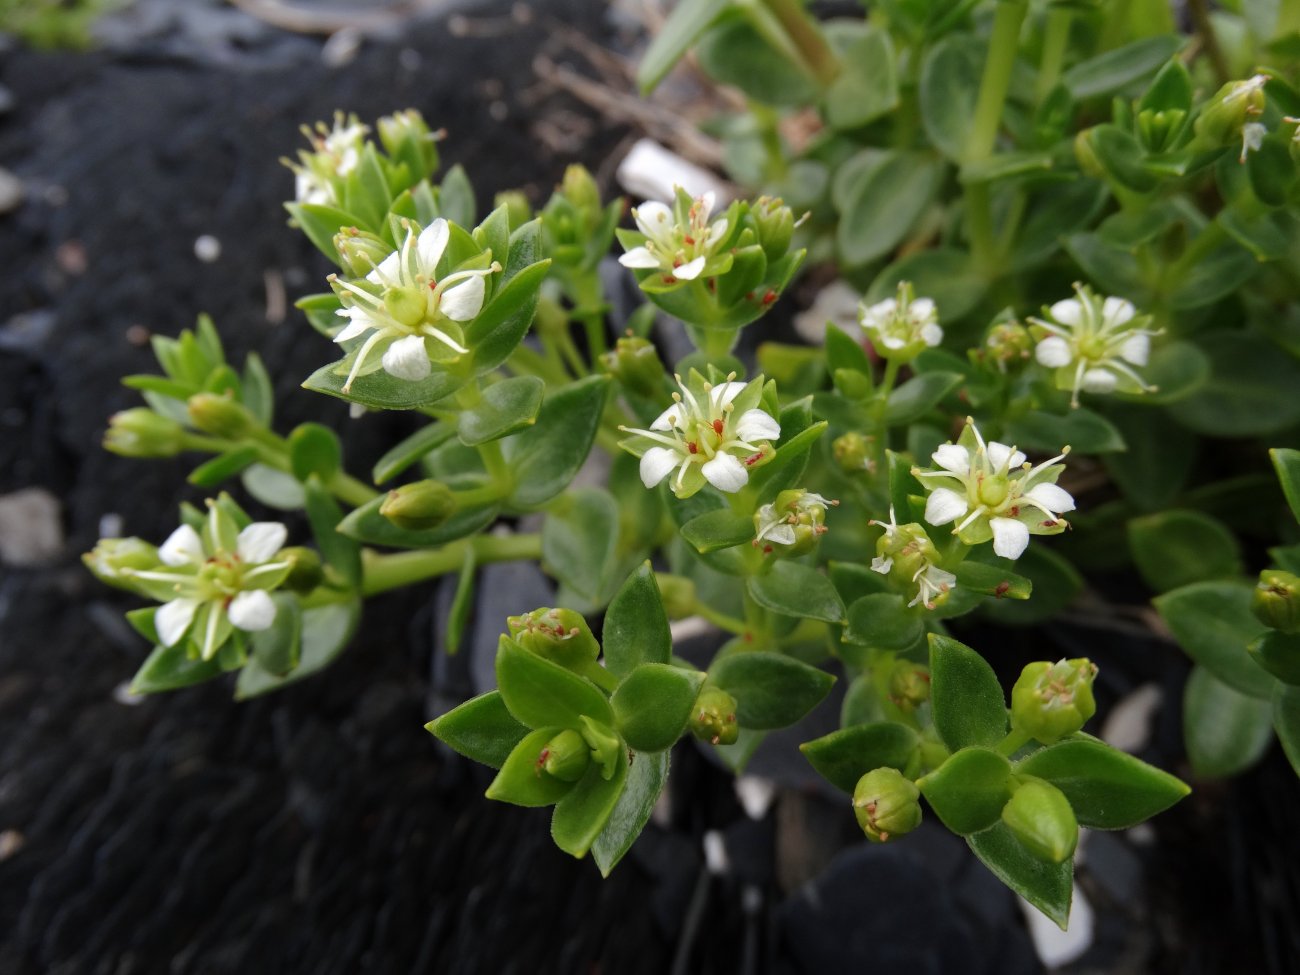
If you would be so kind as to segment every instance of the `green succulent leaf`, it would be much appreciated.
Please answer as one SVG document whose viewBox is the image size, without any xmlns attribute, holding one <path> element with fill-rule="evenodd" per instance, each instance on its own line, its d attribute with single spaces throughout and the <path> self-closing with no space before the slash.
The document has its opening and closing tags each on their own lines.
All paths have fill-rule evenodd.
<svg viewBox="0 0 1300 975">
<path fill-rule="evenodd" d="M 645 664 L 667 664 L 671 656 L 672 638 L 657 583 L 649 562 L 645 562 L 636 569 L 611 601 L 606 613 L 602 633 L 604 658 L 607 669 L 620 679 L 628 677 L 635 669 Z"/>
<path fill-rule="evenodd" d="M 461 413 L 457 425 L 457 432 L 462 443 L 473 446 L 496 440 L 532 426 L 535 422 L 542 403 L 545 384 L 540 378 L 532 376 L 518 376 L 503 380 L 486 388 L 479 403 Z"/>
<path fill-rule="evenodd" d="M 597 763 L 593 763 L 586 773 L 557 804 L 552 820 L 552 837 L 559 848 L 576 857 L 582 858 L 596 841 L 616 809 L 627 784 L 629 769 L 628 753 L 624 746 L 613 765 L 613 775 L 606 779 Z"/>
<path fill-rule="evenodd" d="M 811 567 L 787 560 L 774 562 L 766 574 L 748 577 L 747 586 L 749 594 L 759 605 L 781 615 L 819 620 L 835 623 L 844 622 L 845 608 L 834 586 L 826 576 Z"/>
<path fill-rule="evenodd" d="M 554 778 L 540 768 L 538 760 L 549 741 L 562 730 L 559 726 L 535 730 L 525 735 L 511 751 L 486 792 L 487 798 L 526 807 L 541 807 L 555 804 L 574 788 L 574 784 Z M 595 769 L 589 768 L 587 775 Z"/>
<path fill-rule="evenodd" d="M 608 877 L 611 871 L 628 851 L 648 822 L 667 780 L 669 767 L 669 751 L 651 753 L 639 752 L 632 755 L 627 774 L 627 781 L 604 826 L 591 845 L 592 856 L 603 876 Z"/>
<path fill-rule="evenodd" d="M 504 634 L 499 641 L 496 663 L 497 683 L 505 705 L 516 719 L 529 728 L 578 728 L 583 715 L 605 725 L 612 724 L 612 714 L 607 700 L 594 684 L 559 665 L 525 650 Z"/>
<path fill-rule="evenodd" d="M 1212 581 L 1196 583 L 1176 589 L 1156 598 L 1154 605 L 1180 645 L 1195 661 L 1238 692 L 1264 701 L 1271 698 L 1274 679 L 1251 659 L 1246 648 L 1268 629 L 1254 615 L 1251 609 L 1252 587 L 1243 581 Z"/>
<path fill-rule="evenodd" d="M 1004 807 L 1012 794 L 1011 764 L 1005 757 L 987 748 L 973 746 L 961 749 L 953 754 L 941 765 L 918 781 L 922 793 L 946 827 L 961 836 L 986 830 L 998 822 Z"/>
<path fill-rule="evenodd" d="M 934 725 L 945 745 L 953 751 L 972 746 L 992 747 L 997 745 L 1007 734 L 1007 711 L 1003 690 L 993 670 L 977 652 L 949 637 L 930 634 L 931 703 Z"/>
<path fill-rule="evenodd" d="M 1262 756 L 1273 738 L 1273 718 L 1272 693 L 1264 699 L 1244 694 L 1218 679 L 1206 666 L 1193 667 L 1184 693 L 1183 726 L 1188 756 L 1197 777 L 1220 778 L 1232 776 L 1254 765 Z"/>
<path fill-rule="evenodd" d="M 1073 858 L 1058 864 L 1047 863 L 1030 852 L 1004 823 L 999 822 L 988 830 L 968 836 L 967 843 L 979 859 L 1006 885 L 1064 930 L 1068 922 L 1073 888 Z"/>
<path fill-rule="evenodd" d="M 862 776 L 876 768 L 889 767 L 904 771 L 914 762 L 920 740 L 916 732 L 905 725 L 894 722 L 878 722 L 847 727 L 799 746 L 801 751 L 815 770 L 839 789 L 851 795 Z"/>
<path fill-rule="evenodd" d="M 737 702 L 737 723 L 744 729 L 765 730 L 783 727 L 793 724 L 814 708 L 828 693 L 835 679 L 832 675 L 783 655 L 762 651 L 740 651 L 717 659 L 710 668 L 709 681 L 731 695 Z"/>
<path fill-rule="evenodd" d="M 687 726 L 695 700 L 705 677 L 703 673 L 660 663 L 646 663 L 638 666 L 619 684 L 611 699 L 616 728 L 631 749 L 637 752 L 655 752 L 667 749 L 679 738 Z"/>
<path fill-rule="evenodd" d="M 465 702 L 426 725 L 426 729 L 458 753 L 477 762 L 499 770 L 511 753 L 528 734 L 528 729 L 514 718 L 506 707 L 499 691 L 494 690 Z"/>
</svg>

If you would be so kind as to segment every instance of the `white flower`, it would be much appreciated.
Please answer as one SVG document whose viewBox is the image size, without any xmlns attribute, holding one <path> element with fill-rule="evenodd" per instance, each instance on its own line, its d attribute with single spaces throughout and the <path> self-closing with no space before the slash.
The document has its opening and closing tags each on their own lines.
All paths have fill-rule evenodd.
<svg viewBox="0 0 1300 975">
<path fill-rule="evenodd" d="M 939 324 L 935 303 L 927 297 L 915 298 L 910 282 L 900 282 L 896 297 L 860 307 L 860 323 L 882 357 L 908 361 L 925 348 L 940 345 L 944 332 Z"/>
<path fill-rule="evenodd" d="M 284 525 L 271 522 L 254 522 L 240 530 L 234 520 L 217 504 L 209 502 L 209 516 L 202 535 L 188 524 L 178 527 L 157 550 L 164 569 L 123 571 L 142 591 L 164 601 L 153 621 L 160 643 L 171 648 L 190 633 L 202 659 L 211 659 L 230 636 L 233 628 L 252 633 L 273 625 L 277 608 L 268 593 L 282 583 L 292 567 L 288 560 L 276 560 L 288 536 Z"/>
<path fill-rule="evenodd" d="M 750 470 L 771 458 L 773 450 L 770 442 L 780 437 L 780 425 L 757 405 L 763 389 L 761 379 L 746 383 L 734 381 L 734 373 L 717 386 L 704 381 L 698 373 L 692 372 L 689 383 L 676 376 L 680 392 L 672 394 L 674 402 L 647 429 L 619 428 L 635 436 L 623 443 L 624 448 L 641 457 L 640 474 L 646 488 L 653 488 L 676 470 L 670 486 L 678 497 L 688 497 L 708 483 L 724 493 L 735 493 L 747 484 Z"/>
<path fill-rule="evenodd" d="M 838 506 L 839 502 L 802 489 L 793 489 L 779 494 L 774 502 L 760 506 L 754 517 L 756 530 L 753 545 L 771 551 L 771 545 L 794 546 L 802 540 L 808 545 L 818 536 L 827 531 L 824 521 L 827 507 Z"/>
<path fill-rule="evenodd" d="M 381 350 L 380 367 L 396 378 L 416 382 L 430 376 L 433 359 L 443 361 L 468 353 L 461 324 L 475 319 L 482 309 L 486 294 L 486 277 L 501 269 L 499 263 L 453 272 L 438 280 L 435 273 L 450 239 L 449 223 L 441 217 L 422 230 L 411 221 L 404 222 L 406 233 L 400 249 L 387 256 L 357 284 L 332 276 L 329 281 L 345 306 L 337 313 L 349 322 L 333 339 L 340 344 L 370 333 L 355 354 L 343 391 L 348 393 L 355 378 L 374 369 L 367 368 L 376 352 Z"/>
<path fill-rule="evenodd" d="M 1057 534 L 1069 526 L 1059 515 L 1075 509 L 1071 495 L 1054 483 L 1065 467 L 1057 463 L 1068 454 L 1068 446 L 1060 455 L 1033 467 L 1021 451 L 994 441 L 986 443 L 970 418 L 959 442 L 942 445 L 931 457 L 939 470 L 912 470 L 929 493 L 924 520 L 936 527 L 956 522 L 953 532 L 970 545 L 993 539 L 995 554 L 1015 560 L 1024 552 L 1031 534 Z"/>
<path fill-rule="evenodd" d="M 1080 392 L 1106 393 L 1117 391 L 1135 393 L 1155 391 L 1155 387 L 1146 383 L 1135 369 L 1147 366 L 1150 354 L 1151 338 L 1161 333 L 1143 327 L 1150 322 L 1149 316 L 1139 315 L 1131 302 L 1119 297 L 1101 297 L 1085 286 L 1075 284 L 1077 297 L 1059 301 L 1047 308 L 1047 319 L 1030 318 L 1031 332 L 1038 341 L 1034 355 L 1039 364 L 1054 371 L 1057 388 L 1072 390 L 1071 407 L 1078 407 Z"/>
<path fill-rule="evenodd" d="M 877 554 L 869 565 L 872 570 L 883 575 L 890 575 L 900 587 L 916 587 L 913 597 L 907 604 L 908 609 L 919 605 L 932 611 L 956 585 L 956 576 L 936 565 L 938 557 L 937 550 L 923 527 L 915 523 L 898 526 L 892 505 L 888 522 L 872 521 L 871 525 L 881 526 L 885 531 L 877 543 Z"/>
<path fill-rule="evenodd" d="M 718 253 L 732 226 L 726 215 L 710 220 L 716 199 L 714 192 L 707 192 L 693 200 L 678 188 L 674 207 L 654 200 L 646 202 L 632 211 L 639 232 L 645 240 L 619 257 L 619 262 L 627 268 L 662 271 L 662 283 L 670 285 L 724 272 L 730 267 L 730 256 Z"/>
<path fill-rule="evenodd" d="M 1247 122 L 1242 129 L 1242 148 L 1239 158 L 1240 163 L 1245 163 L 1249 152 L 1259 150 L 1267 133 L 1266 125 L 1256 122 Z"/>
<path fill-rule="evenodd" d="M 358 166 L 369 129 L 354 116 L 336 113 L 332 128 L 319 121 L 314 129 L 304 126 L 302 130 L 312 147 L 312 151 L 299 150 L 299 163 L 285 161 L 295 174 L 295 197 L 298 202 L 333 206 L 340 202 L 339 184 Z"/>
</svg>

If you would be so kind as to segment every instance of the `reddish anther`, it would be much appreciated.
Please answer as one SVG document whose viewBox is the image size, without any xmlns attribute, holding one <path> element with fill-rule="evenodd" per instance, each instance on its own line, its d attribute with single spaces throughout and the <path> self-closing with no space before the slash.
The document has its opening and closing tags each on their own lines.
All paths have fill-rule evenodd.
<svg viewBox="0 0 1300 975">
<path fill-rule="evenodd" d="M 719 418 L 712 421 L 712 427 L 714 431 L 719 437 L 723 436 L 724 430 L 724 421 Z"/>
</svg>

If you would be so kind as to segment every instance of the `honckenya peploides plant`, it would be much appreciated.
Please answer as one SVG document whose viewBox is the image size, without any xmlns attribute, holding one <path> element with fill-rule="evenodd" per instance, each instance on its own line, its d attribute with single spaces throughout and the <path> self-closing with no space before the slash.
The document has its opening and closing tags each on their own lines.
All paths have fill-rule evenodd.
<svg viewBox="0 0 1300 975">
<path fill-rule="evenodd" d="M 1079 829 L 1126 829 L 1185 796 L 1184 783 L 1089 734 L 1098 664 L 1045 647 L 1007 694 L 971 640 L 1055 617 L 1097 573 L 1136 567 L 1171 635 L 1195 658 L 1185 708 L 1192 771 L 1225 775 L 1256 761 L 1273 728 L 1300 764 L 1300 546 L 1240 545 L 1238 532 L 1295 534 L 1283 498 L 1300 512 L 1300 454 L 1286 445 L 1272 454 L 1281 492 L 1255 438 L 1293 439 L 1300 422 L 1296 352 L 1296 92 L 1289 69 L 1253 70 L 1253 52 L 1297 29 L 1289 13 L 1234 18 L 1240 47 L 1177 35 L 1161 4 L 881 3 L 864 19 L 820 23 L 793 0 L 682 0 L 643 58 L 640 80 L 648 90 L 693 46 L 710 76 L 745 89 L 754 113 L 719 127 L 730 175 L 756 197 L 675 194 L 625 209 L 575 165 L 536 216 L 516 193 L 480 219 L 466 173 L 455 167 L 439 182 L 436 137 L 411 110 L 366 126 L 348 115 L 315 130 L 296 164 L 292 221 L 339 269 L 297 305 L 320 335 L 321 366 L 302 385 L 367 411 L 406 410 L 419 422 L 365 476 L 347 472 L 337 435 L 317 423 L 275 432 L 270 379 L 256 355 L 236 370 L 210 322 L 153 344 L 163 374 L 127 377 L 147 403 L 112 418 L 105 446 L 129 457 L 208 453 L 189 480 L 206 491 L 235 479 L 261 505 L 306 512 L 314 546 L 287 548 L 284 529 L 246 514 L 229 493 L 182 511 L 183 527 L 159 548 L 138 539 L 105 540 L 85 560 L 99 577 L 161 604 L 128 615 L 154 647 L 133 682 L 143 694 L 232 673 L 242 699 L 318 672 L 345 648 L 368 596 L 452 573 L 459 589 L 445 624 L 453 650 L 467 622 L 479 565 L 537 558 L 556 583 L 555 604 L 473 624 L 499 634 L 494 689 L 434 719 L 428 729 L 453 749 L 496 770 L 488 798 L 549 808 L 555 843 L 608 873 L 629 850 L 666 787 L 673 748 L 702 747 L 739 772 L 769 735 L 820 707 L 838 711 L 841 729 L 800 746 L 874 842 L 897 842 L 929 817 L 961 836 L 997 877 L 1062 926 L 1068 920 Z M 828 324 L 819 346 L 737 343 L 805 270 L 861 296 L 858 323 Z M 599 269 L 615 242 L 646 303 L 625 320 L 611 321 Z M 669 620 L 699 616 L 718 631 L 716 653 L 695 665 L 674 654 Z M 1225 469 L 1221 447 L 1199 450 L 1198 436 L 1237 439 L 1247 471 Z M 660 338 L 680 329 L 694 351 L 665 365 Z M 572 484 L 592 453 L 604 454 L 600 486 Z M 779 115 L 789 109 L 816 133 L 789 143 Z M 541 515 L 539 532 L 488 530 L 522 515 Z"/>
</svg>

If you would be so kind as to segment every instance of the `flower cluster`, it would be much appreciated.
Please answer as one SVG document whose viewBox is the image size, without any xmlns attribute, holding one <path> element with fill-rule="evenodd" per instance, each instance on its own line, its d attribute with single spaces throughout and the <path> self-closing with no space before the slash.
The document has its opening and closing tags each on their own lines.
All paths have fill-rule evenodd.
<svg viewBox="0 0 1300 975">
<path fill-rule="evenodd" d="M 802 489 L 793 489 L 780 493 L 773 502 L 760 506 L 754 516 L 756 532 L 753 544 L 767 552 L 773 551 L 772 546 L 780 546 L 792 554 L 802 554 L 812 548 L 817 538 L 828 530 L 824 523 L 827 508 L 837 506 L 839 502 Z"/>
<path fill-rule="evenodd" d="M 748 383 L 734 381 L 734 372 L 725 381 L 714 386 L 693 370 L 687 382 L 676 376 L 680 392 L 673 393 L 674 404 L 660 414 L 647 429 L 619 428 L 634 436 L 621 445 L 641 458 L 640 475 L 645 486 L 651 489 L 677 470 L 669 485 L 678 498 L 687 498 L 709 483 L 722 492 L 735 493 L 748 483 L 749 471 L 770 460 L 774 452 L 771 442 L 780 436 L 780 423 L 758 406 L 763 384 L 761 377 Z"/>
<path fill-rule="evenodd" d="M 441 217 L 422 230 L 412 220 L 403 223 L 406 234 L 401 247 L 377 264 L 361 281 L 353 283 L 332 275 L 329 281 L 344 305 L 338 313 L 349 322 L 334 338 L 340 344 L 370 333 L 355 353 L 343 389 L 347 393 L 356 377 L 380 368 L 398 379 L 419 381 L 430 375 L 433 360 L 448 361 L 468 352 L 460 323 L 471 321 L 480 313 L 485 300 L 487 276 L 501 269 L 495 261 L 485 267 L 464 268 L 436 279 L 436 272 L 450 239 L 449 223 Z M 382 355 L 377 366 L 371 361 L 376 354 Z"/>
<path fill-rule="evenodd" d="M 1131 302 L 1117 297 L 1101 297 L 1084 285 L 1075 284 L 1077 297 L 1056 302 L 1046 310 L 1047 319 L 1030 318 L 1032 333 L 1038 341 L 1034 354 L 1039 364 L 1054 370 L 1057 388 L 1072 390 L 1071 407 L 1078 407 L 1080 391 L 1099 393 L 1122 392 L 1138 393 L 1155 391 L 1155 387 L 1145 382 L 1133 367 L 1144 367 L 1149 360 L 1151 338 L 1160 333 L 1144 327 L 1151 321 L 1149 316 L 1139 315 Z"/>
<path fill-rule="evenodd" d="M 939 324 L 935 303 L 927 297 L 916 298 L 911 282 L 899 282 L 896 296 L 871 305 L 862 304 L 858 320 L 882 357 L 908 362 L 925 348 L 939 345 L 943 337 L 943 330 Z"/>
<path fill-rule="evenodd" d="M 732 227 L 726 215 L 710 219 L 716 200 L 715 193 L 708 192 L 697 198 L 691 198 L 679 189 L 673 207 L 657 201 L 646 202 L 632 211 L 638 230 L 645 238 L 643 243 L 628 250 L 618 260 L 627 268 L 662 271 L 662 284 L 670 285 L 725 273 L 731 266 L 731 257 L 721 246 Z"/>
<path fill-rule="evenodd" d="M 873 571 L 891 577 L 901 586 L 915 586 L 915 593 L 907 605 L 911 608 L 920 605 L 929 610 L 935 609 L 957 583 L 955 575 L 939 567 L 937 550 L 922 526 L 914 523 L 898 526 L 894 509 L 891 505 L 889 522 L 871 521 L 885 530 L 877 542 L 877 553 L 870 566 Z"/>
<path fill-rule="evenodd" d="M 295 174 L 295 195 L 298 202 L 323 205 L 336 205 L 340 202 L 339 183 L 357 168 L 369 127 L 361 123 L 355 115 L 345 115 L 339 111 L 335 116 L 332 128 L 319 121 L 314 129 L 304 126 L 302 130 L 314 151 L 299 150 L 299 163 L 285 161 Z"/>
<path fill-rule="evenodd" d="M 993 441 L 986 443 L 970 417 L 958 442 L 942 445 L 931 455 L 939 470 L 911 470 L 929 493 L 924 516 L 929 525 L 940 526 L 956 522 L 953 532 L 966 544 L 973 545 L 992 539 L 995 554 L 1014 560 L 1024 553 L 1031 535 L 1059 534 L 1069 525 L 1060 515 L 1075 509 L 1073 497 L 1055 483 L 1065 466 L 1057 463 L 1068 454 L 1067 446 L 1060 455 L 1033 467 L 1018 449 Z"/>
</svg>

